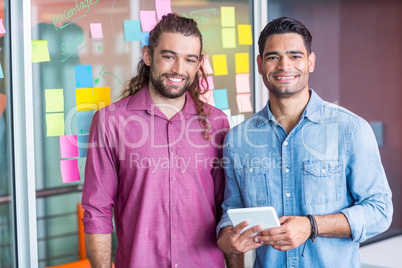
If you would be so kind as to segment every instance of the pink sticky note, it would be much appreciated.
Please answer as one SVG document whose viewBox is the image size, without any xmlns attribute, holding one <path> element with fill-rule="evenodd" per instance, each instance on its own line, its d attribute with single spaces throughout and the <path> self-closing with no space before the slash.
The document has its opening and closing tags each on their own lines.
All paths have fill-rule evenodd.
<svg viewBox="0 0 402 268">
<path fill-rule="evenodd" d="M 156 18 L 156 12 L 154 11 L 140 11 L 140 18 L 142 30 L 142 32 L 149 32 L 154 28 L 157 23 Z"/>
<path fill-rule="evenodd" d="M 62 179 L 63 183 L 65 183 L 75 181 L 79 181 L 80 179 L 80 177 L 78 165 L 78 159 L 69 159 L 67 160 L 62 160 L 61 159 L 60 164 Z"/>
<path fill-rule="evenodd" d="M 163 15 L 165 15 L 169 13 L 172 13 L 171 2 L 171 0 L 155 0 L 155 5 L 157 17 L 158 20 L 161 20 Z"/>
<path fill-rule="evenodd" d="M 213 78 L 212 76 L 207 76 L 208 88 L 209 90 L 213 90 L 214 89 L 214 85 Z M 203 90 L 207 89 L 207 85 L 204 80 L 200 78 L 200 86 L 202 91 L 205 91 Z"/>
<path fill-rule="evenodd" d="M 213 90 L 209 90 L 206 92 L 201 97 L 202 101 L 203 101 L 213 106 L 215 106 L 215 104 L 213 94 Z"/>
<path fill-rule="evenodd" d="M 101 23 L 92 23 L 90 24 L 91 36 L 93 38 L 103 38 L 102 25 Z"/>
<path fill-rule="evenodd" d="M 61 158 L 68 158 L 77 157 L 79 156 L 77 142 L 77 135 L 69 135 L 65 136 L 60 136 L 60 144 L 61 154 Z"/>
<path fill-rule="evenodd" d="M 251 98 L 250 100 L 251 95 L 250 93 L 247 93 L 243 94 L 237 94 L 236 99 L 239 111 L 240 111 L 240 113 L 248 112 L 252 112 L 253 110 L 251 103 Z"/>
<path fill-rule="evenodd" d="M 250 75 L 249 73 L 245 73 L 243 74 L 236 74 L 236 89 L 237 93 L 250 93 Z"/>
<path fill-rule="evenodd" d="M 205 73 L 208 74 L 213 74 L 213 70 L 210 63 L 209 59 L 209 55 L 204 55 L 203 60 L 203 68 Z"/>
<path fill-rule="evenodd" d="M 3 19 L 0 19 L 0 34 L 2 34 L 6 33 L 6 31 L 3 23 Z"/>
</svg>

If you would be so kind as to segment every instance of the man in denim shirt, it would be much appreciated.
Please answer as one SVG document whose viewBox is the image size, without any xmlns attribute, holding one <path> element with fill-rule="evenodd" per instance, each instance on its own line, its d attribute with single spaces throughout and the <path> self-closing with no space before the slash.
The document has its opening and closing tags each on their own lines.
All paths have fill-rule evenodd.
<svg viewBox="0 0 402 268">
<path fill-rule="evenodd" d="M 393 210 L 391 193 L 381 161 L 377 144 L 371 128 L 366 121 L 342 107 L 323 101 L 308 85 L 309 73 L 314 71 L 315 55 L 311 50 L 311 35 L 303 24 L 291 18 L 279 18 L 268 24 L 261 33 L 259 43 L 258 69 L 269 92 L 269 100 L 264 109 L 230 131 L 225 140 L 224 157 L 226 177 L 225 200 L 223 204 L 224 214 L 218 226 L 219 237 L 218 244 L 222 251 L 232 256 L 227 260 L 228 267 L 243 267 L 243 252 L 256 249 L 255 267 L 360 267 L 359 252 L 359 243 L 386 230 L 391 222 Z M 240 231 L 249 224 L 245 222 L 233 227 L 226 212 L 229 208 L 273 206 L 280 218 L 280 227 L 263 230 L 257 225 L 240 235 Z M 258 236 L 250 236 L 257 231 Z"/>
</svg>

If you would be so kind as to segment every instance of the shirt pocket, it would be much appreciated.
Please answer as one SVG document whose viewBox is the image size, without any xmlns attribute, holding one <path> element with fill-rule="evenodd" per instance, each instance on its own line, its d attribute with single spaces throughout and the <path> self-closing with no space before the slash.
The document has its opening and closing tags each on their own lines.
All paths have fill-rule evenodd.
<svg viewBox="0 0 402 268">
<path fill-rule="evenodd" d="M 306 160 L 304 163 L 304 169 L 303 173 L 305 201 L 306 205 L 323 204 L 328 204 L 336 202 L 341 200 L 342 170 L 342 165 L 341 161 L 332 161 L 310 160 Z"/>
<path fill-rule="evenodd" d="M 247 207 L 253 207 L 268 206 L 270 205 L 268 193 L 268 168 L 263 168 L 257 167 L 259 168 L 253 168 L 243 169 L 241 173 L 241 191 L 246 208 Z"/>
</svg>

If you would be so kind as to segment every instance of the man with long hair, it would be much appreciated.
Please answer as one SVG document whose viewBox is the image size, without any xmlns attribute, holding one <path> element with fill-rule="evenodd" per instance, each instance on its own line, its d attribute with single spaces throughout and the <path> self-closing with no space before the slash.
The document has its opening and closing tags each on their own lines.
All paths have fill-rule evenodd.
<svg viewBox="0 0 402 268">
<path fill-rule="evenodd" d="M 224 267 L 223 255 L 216 243 L 215 229 L 221 215 L 221 204 L 223 200 L 224 175 L 221 163 L 223 139 L 229 127 L 226 115 L 218 109 L 205 103 L 200 98 L 204 90 L 200 86 L 206 79 L 202 64 L 202 37 L 195 21 L 175 14 L 167 14 L 150 33 L 148 44 L 142 48 L 142 58 L 138 64 L 137 73 L 128 83 L 123 93 L 123 99 L 100 110 L 95 114 L 90 131 L 90 147 L 88 151 L 82 205 L 85 210 L 83 221 L 89 259 L 93 267 L 111 267 L 111 239 L 113 213 L 118 243 L 115 263 L 117 267 Z"/>
</svg>

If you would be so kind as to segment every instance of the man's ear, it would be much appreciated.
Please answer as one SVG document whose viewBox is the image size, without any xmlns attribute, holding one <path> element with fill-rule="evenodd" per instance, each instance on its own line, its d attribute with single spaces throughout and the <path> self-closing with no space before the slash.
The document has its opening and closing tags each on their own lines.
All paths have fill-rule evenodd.
<svg viewBox="0 0 402 268">
<path fill-rule="evenodd" d="M 261 67 L 262 59 L 260 55 L 257 55 L 257 60 L 258 70 L 259 74 L 262 74 Z"/>
<path fill-rule="evenodd" d="M 148 66 L 150 66 L 152 62 L 152 56 L 149 48 L 147 47 L 149 46 L 144 46 L 142 49 L 142 56 L 144 63 Z"/>
<path fill-rule="evenodd" d="M 316 56 L 314 52 L 311 52 L 309 56 L 308 55 L 309 67 L 309 72 L 312 73 L 314 71 L 315 65 Z"/>
</svg>

